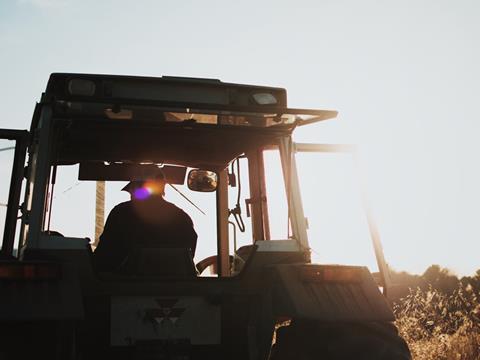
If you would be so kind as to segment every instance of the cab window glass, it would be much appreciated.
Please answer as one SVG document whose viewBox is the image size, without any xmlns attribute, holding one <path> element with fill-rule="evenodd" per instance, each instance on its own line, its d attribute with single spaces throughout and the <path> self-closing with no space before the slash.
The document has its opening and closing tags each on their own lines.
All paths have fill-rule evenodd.
<svg viewBox="0 0 480 360">
<path fill-rule="evenodd" d="M 253 242 L 251 218 L 247 216 L 247 209 L 246 200 L 250 198 L 250 193 L 248 161 L 244 156 L 233 162 L 229 168 L 229 173 L 234 175 L 235 180 L 230 181 L 228 193 L 230 214 L 229 217 L 229 228 L 230 254 L 233 254 L 235 250 L 243 246 L 252 245 Z M 240 213 L 235 215 L 234 213 L 237 206 Z"/>
<path fill-rule="evenodd" d="M 67 237 L 89 238 L 94 241 L 95 229 L 95 182 L 78 180 L 78 165 L 71 165 L 67 166 L 58 166 L 52 197 L 52 188 L 50 185 L 49 199 L 51 214 L 47 213 L 44 226 L 44 230 L 49 230 L 57 232 Z"/>
<path fill-rule="evenodd" d="M 321 263 L 355 265 L 366 265 L 372 271 L 378 271 L 365 210 L 362 200 L 361 185 L 352 156 L 348 154 L 322 153 L 297 153 L 296 158 L 302 198 L 305 214 L 308 220 L 308 231 L 309 243 L 312 250 L 312 261 Z"/>
<path fill-rule="evenodd" d="M 196 263 L 207 257 L 217 254 L 216 201 L 216 192 L 198 192 L 188 189 L 187 185 L 172 185 L 178 190 L 177 192 L 173 187 L 167 184 L 165 188 L 165 200 L 169 201 L 177 206 L 187 213 L 191 218 L 193 222 L 195 230 L 198 236 L 197 241 L 197 245 L 194 260 Z M 193 204 L 183 197 L 178 191 L 188 198 Z M 200 210 L 195 207 L 194 203 Z"/>
<path fill-rule="evenodd" d="M 264 151 L 265 176 L 269 221 L 270 239 L 275 240 L 284 240 L 288 239 L 290 234 L 288 212 L 288 207 L 285 187 L 279 151 L 277 150 Z"/>
<path fill-rule="evenodd" d="M 3 179 L 0 186 L 0 240 L 3 247 L 3 235 L 4 233 L 8 199 L 10 187 L 10 183 L 14 161 L 14 155 L 15 141 L 11 141 L 3 139 L 0 139 L 0 178 Z"/>
</svg>

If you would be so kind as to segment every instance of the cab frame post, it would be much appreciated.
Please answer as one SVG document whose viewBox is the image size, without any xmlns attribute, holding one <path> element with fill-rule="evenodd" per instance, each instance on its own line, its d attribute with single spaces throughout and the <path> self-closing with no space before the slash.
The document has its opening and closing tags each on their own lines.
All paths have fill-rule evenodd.
<svg viewBox="0 0 480 360">
<path fill-rule="evenodd" d="M 293 237 L 303 249 L 310 249 L 309 244 L 307 230 L 307 221 L 304 213 L 300 190 L 299 181 L 294 153 L 294 145 L 291 136 L 279 138 L 279 147 L 283 173 L 287 196 L 289 217 L 292 229 L 292 233 Z"/>
<path fill-rule="evenodd" d="M 248 159 L 249 175 L 250 197 L 246 206 L 249 206 L 252 220 L 252 228 L 253 242 L 260 240 L 269 240 L 270 236 L 269 235 L 268 220 L 265 222 L 267 215 L 265 187 L 263 156 L 263 150 L 257 148 L 255 151 L 251 151 L 246 154 Z"/>
<path fill-rule="evenodd" d="M 229 229 L 228 218 L 229 214 L 228 203 L 228 177 L 227 168 L 218 173 L 219 177 L 218 181 L 217 196 L 217 255 L 217 272 L 220 277 L 230 276 L 229 244 Z"/>
<path fill-rule="evenodd" d="M 0 132 L 0 137 L 6 139 L 15 141 L 15 146 L 13 164 L 10 183 L 10 190 L 8 196 L 8 203 L 5 220 L 5 226 L 3 236 L 3 241 L 0 253 L 3 255 L 9 256 L 13 255 L 18 212 L 18 206 L 20 198 L 23 178 L 24 178 L 24 171 L 26 152 L 29 135 L 28 131 L 14 130 L 2 130 Z"/>
<path fill-rule="evenodd" d="M 29 164 L 29 177 L 31 182 L 31 189 L 26 189 L 26 206 L 27 215 L 24 219 L 25 226 L 21 228 L 26 230 L 26 234 L 21 235 L 27 237 L 22 239 L 31 248 L 37 248 L 39 245 L 39 239 L 43 224 L 45 215 L 44 211 L 47 191 L 50 167 L 50 152 L 52 145 L 51 139 L 52 139 L 51 127 L 52 121 L 52 108 L 50 104 L 43 104 L 40 111 L 40 116 L 37 128 L 32 129 L 33 142 L 32 147 L 32 158 Z"/>
</svg>

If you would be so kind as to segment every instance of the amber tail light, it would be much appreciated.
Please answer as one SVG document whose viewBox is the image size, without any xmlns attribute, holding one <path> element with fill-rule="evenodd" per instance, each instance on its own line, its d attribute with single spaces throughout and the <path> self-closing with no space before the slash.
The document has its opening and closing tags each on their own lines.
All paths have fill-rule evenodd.
<svg viewBox="0 0 480 360">
<path fill-rule="evenodd" d="M 21 262 L 0 262 L 0 281 L 3 280 L 52 280 L 60 278 L 61 272 L 60 264 L 55 263 L 35 263 L 31 262 L 27 263 Z"/>
<path fill-rule="evenodd" d="M 326 282 L 349 283 L 357 283 L 362 281 L 362 269 L 358 267 L 338 266 L 318 266 L 312 265 L 310 266 L 306 266 L 301 269 L 301 280 L 309 282 Z"/>
</svg>

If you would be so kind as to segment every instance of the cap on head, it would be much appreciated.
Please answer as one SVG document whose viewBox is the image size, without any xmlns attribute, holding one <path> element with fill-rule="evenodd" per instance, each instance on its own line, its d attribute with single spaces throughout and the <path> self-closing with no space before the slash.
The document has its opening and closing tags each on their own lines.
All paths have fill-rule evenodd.
<svg viewBox="0 0 480 360">
<path fill-rule="evenodd" d="M 162 172 L 160 174 L 151 179 L 141 180 L 135 180 L 131 181 L 126 185 L 122 189 L 122 191 L 126 191 L 130 193 L 135 199 L 139 200 L 143 200 L 153 195 L 164 195 L 164 191 L 166 180 Z"/>
<path fill-rule="evenodd" d="M 132 181 L 131 181 L 124 186 L 121 190 L 121 191 L 125 191 L 130 193 L 132 196 L 134 192 L 137 189 L 142 187 L 144 183 L 144 181 L 136 180 Z"/>
</svg>

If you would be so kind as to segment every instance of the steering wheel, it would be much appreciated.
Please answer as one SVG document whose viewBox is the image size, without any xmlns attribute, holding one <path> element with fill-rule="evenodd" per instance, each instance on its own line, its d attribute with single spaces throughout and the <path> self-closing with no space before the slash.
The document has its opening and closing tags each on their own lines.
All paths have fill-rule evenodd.
<svg viewBox="0 0 480 360">
<path fill-rule="evenodd" d="M 217 273 L 217 255 L 213 255 L 206 258 L 197 263 L 196 266 L 197 269 L 199 274 L 200 274 L 207 268 L 211 266 L 214 266 L 213 272 L 216 273 Z"/>
<path fill-rule="evenodd" d="M 213 272 L 214 274 L 218 274 L 217 264 L 217 260 L 218 256 L 217 255 L 213 255 L 206 258 L 197 263 L 196 266 L 199 275 L 207 268 L 211 266 L 213 266 Z M 230 265 L 234 260 L 234 258 L 231 254 L 229 257 Z"/>
</svg>

